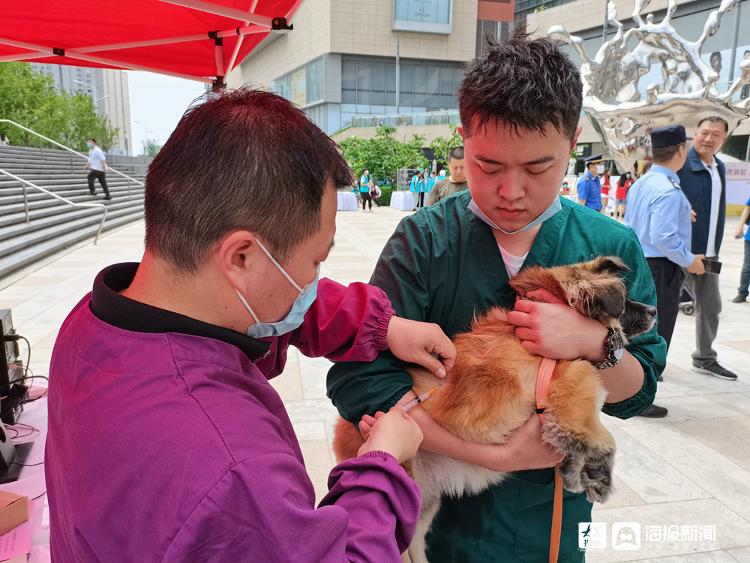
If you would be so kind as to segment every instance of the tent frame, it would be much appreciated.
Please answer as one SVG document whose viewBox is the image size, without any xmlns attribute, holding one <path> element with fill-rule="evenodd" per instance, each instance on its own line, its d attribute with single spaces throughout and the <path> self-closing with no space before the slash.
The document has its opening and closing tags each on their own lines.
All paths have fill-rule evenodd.
<svg viewBox="0 0 750 563">
<path fill-rule="evenodd" d="M 243 24 L 233 29 L 211 31 L 206 34 L 172 37 L 141 41 L 71 48 L 64 48 L 47 45 L 41 45 L 0 37 L 0 44 L 24 49 L 32 52 L 0 56 L 0 62 L 32 60 L 44 56 L 62 56 L 83 61 L 96 63 L 125 70 L 148 71 L 212 84 L 215 91 L 225 88 L 224 78 L 234 66 L 244 38 L 249 35 L 271 32 L 283 32 L 293 30 L 293 25 L 287 22 L 295 12 L 301 0 L 297 0 L 285 15 L 273 18 L 254 13 L 259 0 L 254 0 L 248 12 L 214 4 L 204 0 L 158 0 L 164 3 L 176 5 L 188 9 L 218 15 L 239 21 Z M 215 72 L 213 76 L 199 77 L 130 63 L 107 56 L 106 51 L 131 49 L 145 47 L 171 45 L 208 39 L 214 44 Z M 223 47 L 223 38 L 239 36 L 229 61 L 225 65 Z"/>
</svg>

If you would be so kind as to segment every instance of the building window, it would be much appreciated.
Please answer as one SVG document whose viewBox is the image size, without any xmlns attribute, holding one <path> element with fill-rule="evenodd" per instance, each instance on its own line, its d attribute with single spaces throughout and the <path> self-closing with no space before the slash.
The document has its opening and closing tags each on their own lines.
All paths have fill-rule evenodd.
<svg viewBox="0 0 750 563">
<path fill-rule="evenodd" d="M 295 70 L 277 79 L 272 82 L 272 88 L 274 92 L 300 106 L 304 106 L 316 102 L 322 101 L 324 97 L 324 63 L 322 57 L 312 61 L 306 65 Z"/>
<path fill-rule="evenodd" d="M 342 125 L 349 124 L 352 115 L 383 114 L 399 112 L 406 113 L 458 108 L 454 92 L 464 73 L 460 64 L 408 60 L 400 62 L 399 93 L 397 106 L 396 85 L 396 68 L 394 59 L 366 58 L 343 56 L 341 81 L 342 103 L 341 111 Z"/>
<path fill-rule="evenodd" d="M 394 19 L 393 30 L 448 34 L 451 32 L 452 6 L 452 0 L 394 0 Z"/>
<path fill-rule="evenodd" d="M 476 48 L 476 54 L 478 55 L 484 52 L 487 48 L 490 41 L 502 41 L 508 38 L 512 31 L 512 24 L 509 22 L 505 22 L 490 20 L 477 20 Z"/>
<path fill-rule="evenodd" d="M 306 104 L 322 101 L 324 97 L 324 65 L 323 58 L 321 57 L 305 65 L 305 70 L 306 92 Z"/>
</svg>

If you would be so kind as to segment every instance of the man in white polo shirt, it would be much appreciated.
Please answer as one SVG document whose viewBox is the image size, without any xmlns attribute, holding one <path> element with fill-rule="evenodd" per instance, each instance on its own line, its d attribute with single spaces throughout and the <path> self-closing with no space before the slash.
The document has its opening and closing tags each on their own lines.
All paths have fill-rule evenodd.
<svg viewBox="0 0 750 563">
<path fill-rule="evenodd" d="M 86 143 L 89 148 L 88 161 L 86 168 L 89 169 L 88 180 L 88 184 L 91 195 L 95 195 L 94 181 L 97 179 L 101 185 L 105 194 L 105 199 L 108 200 L 112 199 L 108 189 L 106 179 L 107 165 L 105 156 L 103 152 L 98 146 L 94 138 L 90 138 Z"/>
</svg>

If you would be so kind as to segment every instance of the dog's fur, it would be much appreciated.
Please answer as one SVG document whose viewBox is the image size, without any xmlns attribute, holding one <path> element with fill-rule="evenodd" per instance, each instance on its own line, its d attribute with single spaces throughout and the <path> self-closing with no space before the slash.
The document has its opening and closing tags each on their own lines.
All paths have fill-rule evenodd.
<svg viewBox="0 0 750 563">
<path fill-rule="evenodd" d="M 507 311 L 493 307 L 484 316 L 475 319 L 471 331 L 454 338 L 457 353 L 456 362 L 446 381 L 422 406 L 436 421 L 453 434 L 467 441 L 499 445 L 534 414 L 535 406 L 535 383 L 541 359 L 526 352 L 514 334 L 514 326 L 507 322 Z M 589 501 L 604 501 L 612 490 L 612 470 L 615 447 L 614 439 L 600 422 L 599 413 L 606 395 L 597 371 L 587 360 L 558 361 L 550 387 L 543 433 L 544 440 L 566 454 L 561 466 L 564 488 L 576 492 L 586 492 Z M 536 289 L 547 289 L 579 312 L 620 332 L 624 340 L 650 330 L 655 320 L 655 308 L 627 300 L 625 286 L 620 276 L 628 269 L 619 258 L 601 257 L 589 262 L 546 269 L 534 267 L 522 271 L 509 283 L 521 297 Z M 409 553 L 414 563 L 425 562 L 425 536 L 440 506 L 440 497 L 444 495 L 459 497 L 465 494 L 476 494 L 503 480 L 506 474 L 421 450 L 405 466 L 420 485 L 423 501 L 422 512 Z M 338 461 L 356 456 L 364 440 L 354 425 L 341 419 L 337 425 L 333 447 Z M 413 392 L 422 394 L 439 382 L 423 368 L 410 366 L 408 370 L 414 381 Z"/>
</svg>

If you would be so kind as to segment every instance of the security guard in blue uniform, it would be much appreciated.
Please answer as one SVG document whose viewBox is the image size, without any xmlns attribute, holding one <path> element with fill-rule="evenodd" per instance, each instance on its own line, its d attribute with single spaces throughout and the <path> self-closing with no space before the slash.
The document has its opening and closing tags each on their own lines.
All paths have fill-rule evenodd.
<svg viewBox="0 0 750 563">
<path fill-rule="evenodd" d="M 684 277 L 683 267 L 692 273 L 704 274 L 702 255 L 691 254 L 691 206 L 681 189 L 677 173 L 685 163 L 687 155 L 685 128 L 679 125 L 652 129 L 651 138 L 653 165 L 650 170 L 635 183 L 628 192 L 625 219 L 625 223 L 633 228 L 641 243 L 656 286 L 658 323 L 657 330 L 669 347 L 678 312 L 680 291 Z M 666 416 L 668 410 L 653 405 L 643 416 Z"/>
<path fill-rule="evenodd" d="M 577 182 L 577 199 L 580 204 L 596 211 L 602 211 L 601 182 L 600 175 L 604 173 L 603 154 L 596 154 L 585 159 L 586 167 L 584 174 Z"/>
</svg>

